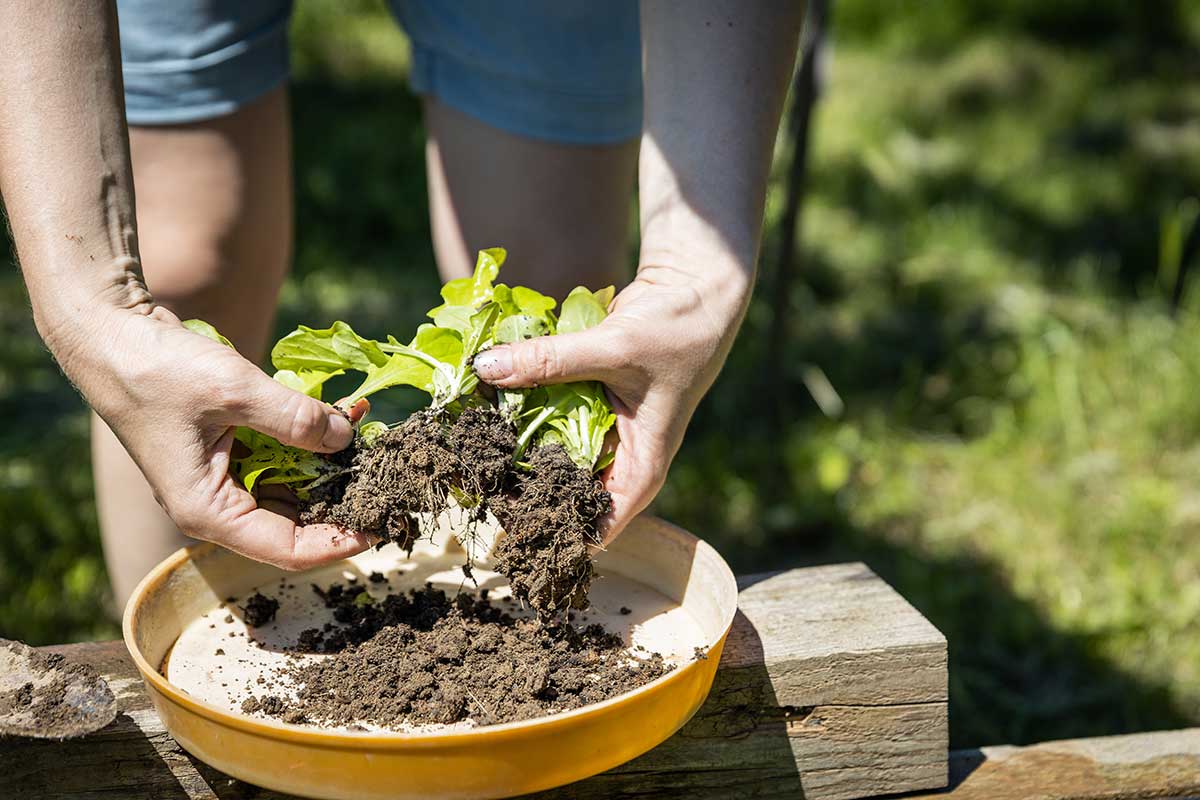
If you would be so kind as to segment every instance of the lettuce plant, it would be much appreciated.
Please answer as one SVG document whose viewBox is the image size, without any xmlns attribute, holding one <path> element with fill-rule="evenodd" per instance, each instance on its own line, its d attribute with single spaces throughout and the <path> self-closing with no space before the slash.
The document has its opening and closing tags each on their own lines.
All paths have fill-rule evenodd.
<svg viewBox="0 0 1200 800">
<path fill-rule="evenodd" d="M 580 286 L 567 295 L 557 316 L 555 300 L 528 288 L 495 283 L 507 254 L 501 247 L 480 251 L 473 275 L 446 283 L 441 290 L 442 303 L 428 312 L 431 322 L 420 325 L 407 344 L 389 335 L 385 342 L 364 338 L 343 321 L 322 330 L 301 326 L 278 341 L 270 353 L 276 381 L 320 400 L 327 380 L 350 372 L 363 374 L 358 386 L 343 402 L 348 407 L 361 399 L 398 386 L 411 386 L 430 395 L 429 411 L 452 418 L 465 403 L 490 403 L 471 365 L 476 355 L 489 347 L 542 336 L 583 331 L 603 321 L 614 293 L 613 287 L 594 292 Z M 616 420 L 601 383 L 590 381 L 497 392 L 496 404 L 518 431 L 518 444 L 512 458 L 519 464 L 530 446 L 561 445 L 576 464 L 587 470 L 599 470 L 611 463 L 611 453 L 605 451 L 605 438 Z M 235 435 L 241 447 L 233 459 L 233 471 L 249 491 L 261 484 L 288 484 L 303 500 L 310 489 L 343 470 L 321 457 L 246 428 L 239 428 Z M 368 447 L 390 427 L 386 422 L 370 421 L 359 427 L 360 442 Z M 184 322 L 189 329 L 232 347 L 216 329 L 199 319 Z"/>
</svg>

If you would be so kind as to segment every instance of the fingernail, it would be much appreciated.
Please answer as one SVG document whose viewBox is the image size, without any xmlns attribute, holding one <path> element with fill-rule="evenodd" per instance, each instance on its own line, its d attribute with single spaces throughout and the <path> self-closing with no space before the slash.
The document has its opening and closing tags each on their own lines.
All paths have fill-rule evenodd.
<svg viewBox="0 0 1200 800">
<path fill-rule="evenodd" d="M 348 418 L 338 411 L 331 411 L 328 415 L 328 426 L 322 440 L 322 446 L 327 449 L 338 450 L 345 448 L 350 442 L 353 436 L 352 426 Z"/>
<path fill-rule="evenodd" d="M 365 398 L 361 398 L 348 409 L 348 415 L 352 424 L 357 424 L 370 412 L 370 404 L 369 400 Z"/>
<path fill-rule="evenodd" d="M 512 373 L 512 357 L 510 348 L 506 346 L 497 346 L 477 355 L 474 360 L 473 365 L 477 374 L 483 381 L 490 382 L 503 379 Z"/>
</svg>

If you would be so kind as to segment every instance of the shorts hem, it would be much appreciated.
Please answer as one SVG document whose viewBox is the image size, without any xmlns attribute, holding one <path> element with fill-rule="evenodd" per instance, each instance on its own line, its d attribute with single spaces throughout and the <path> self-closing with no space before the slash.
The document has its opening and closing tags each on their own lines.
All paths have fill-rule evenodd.
<svg viewBox="0 0 1200 800">
<path fill-rule="evenodd" d="M 254 38 L 199 57 L 148 61 L 123 61 L 125 88 L 126 117 L 129 124 L 146 126 L 181 124 L 204 121 L 228 115 L 256 101 L 288 81 L 289 69 L 286 19 Z"/>
<path fill-rule="evenodd" d="M 642 100 L 640 92 L 594 94 L 566 91 L 481 69 L 412 40 L 412 58 L 409 83 L 415 93 L 434 97 L 440 102 L 504 131 L 527 137 L 566 144 L 589 145 L 617 144 L 638 137 L 642 132 Z"/>
</svg>

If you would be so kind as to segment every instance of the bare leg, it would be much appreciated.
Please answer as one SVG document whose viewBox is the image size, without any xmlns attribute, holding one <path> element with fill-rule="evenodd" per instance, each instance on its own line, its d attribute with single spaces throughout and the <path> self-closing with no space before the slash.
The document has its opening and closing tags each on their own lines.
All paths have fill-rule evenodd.
<svg viewBox="0 0 1200 800">
<path fill-rule="evenodd" d="M 426 150 L 433 241 L 442 278 L 447 279 L 470 274 L 478 249 L 503 245 L 510 255 L 502 275 L 507 284 L 521 283 L 561 299 L 576 284 L 597 288 L 610 284 L 623 285 L 630 275 L 628 251 L 632 192 L 637 171 L 638 140 L 599 146 L 564 145 L 506 133 L 427 97 L 423 105 L 428 136 Z"/>
<path fill-rule="evenodd" d="M 292 235 L 290 129 L 286 89 L 282 87 L 252 105 L 217 120 L 179 126 L 130 128 L 141 255 L 148 285 L 157 300 L 185 319 L 198 316 L 212 323 L 250 359 L 262 358 L 272 326 L 277 293 L 288 268 Z M 105 555 L 117 602 L 123 605 L 137 583 L 154 564 L 188 541 L 159 507 L 140 472 L 105 423 L 93 417 L 92 441 L 96 496 Z"/>
</svg>

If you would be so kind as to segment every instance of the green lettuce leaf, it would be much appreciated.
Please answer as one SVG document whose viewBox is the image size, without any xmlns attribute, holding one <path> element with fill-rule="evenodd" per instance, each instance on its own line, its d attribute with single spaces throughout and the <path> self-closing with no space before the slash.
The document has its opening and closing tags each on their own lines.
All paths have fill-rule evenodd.
<svg viewBox="0 0 1200 800">
<path fill-rule="evenodd" d="M 493 298 L 494 282 L 506 258 L 506 251 L 502 248 L 493 248 L 479 251 L 476 266 L 472 276 L 449 281 L 440 290 L 444 302 L 430 311 L 428 315 L 441 327 L 452 327 L 465 332 L 467 322 L 473 312 Z M 463 312 L 464 307 L 471 311 Z M 461 310 L 450 311 L 456 307 Z"/>
<path fill-rule="evenodd" d="M 556 303 L 553 299 L 525 287 L 509 287 L 503 284 L 495 285 L 493 299 L 500 309 L 493 336 L 494 343 L 505 344 L 555 333 L 556 319 L 553 313 Z"/>
<path fill-rule="evenodd" d="M 183 327 L 195 333 L 197 333 L 211 339 L 232 349 L 236 349 L 230 341 L 224 336 L 211 324 L 201 319 L 190 319 L 182 322 Z"/>
<path fill-rule="evenodd" d="M 472 367 L 474 356 L 482 350 L 492 345 L 492 338 L 496 320 L 500 310 L 498 304 L 489 302 L 469 317 L 467 330 L 463 333 L 462 348 L 459 358 L 448 370 L 435 372 L 434 400 L 433 408 L 442 408 L 461 397 L 474 391 L 478 384 L 478 377 Z"/>
<path fill-rule="evenodd" d="M 605 436 L 615 423 L 615 415 L 600 383 L 591 381 L 544 386 L 526 393 L 523 410 L 516 416 L 519 434 L 513 461 L 520 461 L 530 444 L 544 445 L 555 443 L 562 445 L 574 462 L 584 468 L 596 470 L 601 469 L 609 463 L 604 452 Z"/>
<path fill-rule="evenodd" d="M 529 288 L 518 286 L 511 289 L 512 299 L 521 312 L 531 315 L 545 318 L 550 316 L 557 304 L 554 299 Z"/>
<path fill-rule="evenodd" d="M 389 428 L 387 424 L 381 421 L 373 421 L 363 424 L 359 429 L 359 435 L 368 447 L 373 446 L 381 435 L 385 433 Z"/>
<path fill-rule="evenodd" d="M 410 344 L 404 345 L 389 336 L 389 341 L 379 346 L 389 355 L 383 364 L 367 369 L 365 381 L 351 394 L 351 402 L 390 387 L 400 385 L 413 386 L 433 396 L 438 383 L 437 374 L 449 370 L 451 363 L 459 359 L 462 348 L 461 336 L 457 331 L 426 324 L 419 327 L 416 335 Z"/>
<path fill-rule="evenodd" d="M 608 462 L 601 463 L 606 435 L 615 423 L 616 417 L 600 383 L 591 381 L 544 386 L 546 403 L 531 420 L 519 439 L 519 450 L 522 439 L 526 445 L 534 438 L 539 445 L 560 444 L 575 463 L 588 470 L 602 469 Z"/>
<path fill-rule="evenodd" d="M 309 370 L 302 370 L 298 372 L 291 370 L 279 370 L 274 374 L 273 379 L 289 388 L 320 400 L 322 396 L 323 384 L 331 378 L 343 374 L 344 370 L 339 369 L 329 372 L 325 372 Z"/>
<path fill-rule="evenodd" d="M 311 452 L 281 444 L 274 438 L 245 427 L 238 427 L 235 432 L 235 438 L 249 449 L 249 455 L 232 458 L 231 470 L 248 491 L 253 492 L 258 484 L 283 484 L 292 486 L 303 499 L 305 485 L 310 484 L 328 470 L 328 463 Z"/>
<path fill-rule="evenodd" d="M 351 402 L 383 389 L 402 384 L 416 387 L 432 395 L 432 409 L 441 409 L 475 390 L 479 380 L 470 366 L 474 355 L 492 343 L 492 333 L 500 307 L 489 301 L 469 315 L 461 329 L 427 324 L 420 326 L 410 345 L 402 345 L 392 337 L 379 347 L 388 354 L 386 362 L 367 370 L 367 377 L 351 397 Z"/>
<path fill-rule="evenodd" d="M 561 444 L 575 463 L 587 469 L 599 470 L 611 463 L 612 454 L 604 449 L 606 435 L 615 423 L 615 415 L 601 384 L 594 380 L 546 386 L 530 390 L 506 390 L 499 393 L 500 407 L 517 423 L 519 434 L 514 461 L 520 461 L 530 444 Z M 596 292 L 577 286 L 564 301 L 556 321 L 552 315 L 553 301 L 548 304 L 522 290 L 522 298 L 529 298 L 521 311 L 537 310 L 545 330 L 529 323 L 520 312 L 504 319 L 497 325 L 496 342 L 515 341 L 519 338 L 533 338 L 525 334 L 541 335 L 579 332 L 598 325 L 607 315 L 607 308 L 615 294 L 612 286 Z M 518 288 L 512 290 L 513 300 L 517 298 Z"/>
<path fill-rule="evenodd" d="M 593 327 L 601 322 L 607 315 L 607 309 L 614 295 L 614 287 L 610 286 L 594 293 L 582 286 L 574 289 L 563 302 L 556 332 L 560 334 L 578 332 Z"/>
<path fill-rule="evenodd" d="M 272 363 L 277 370 L 328 372 L 350 369 L 365 372 L 374 366 L 382 366 L 389 359 L 376 341 L 361 337 L 346 323 L 339 321 L 326 329 L 313 329 L 303 325 L 277 342 L 271 353 Z"/>
<path fill-rule="evenodd" d="M 524 314 L 515 314 L 499 321 L 495 326 L 494 341 L 498 344 L 505 344 L 535 338 L 550 333 L 547 323 L 542 319 Z"/>
</svg>

